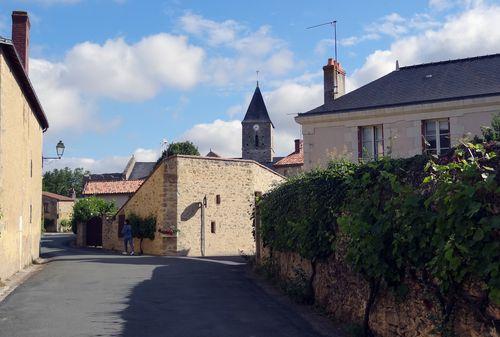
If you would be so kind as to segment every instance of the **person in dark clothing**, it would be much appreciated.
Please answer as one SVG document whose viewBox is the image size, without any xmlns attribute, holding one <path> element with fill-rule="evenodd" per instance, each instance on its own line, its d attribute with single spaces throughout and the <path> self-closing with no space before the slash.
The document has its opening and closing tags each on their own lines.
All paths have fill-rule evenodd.
<svg viewBox="0 0 500 337">
<path fill-rule="evenodd" d="M 132 229 L 130 224 L 128 220 L 125 220 L 124 227 L 123 225 L 122 232 L 124 243 L 124 247 L 125 249 L 123 253 L 125 255 L 129 254 L 128 253 L 128 248 L 129 244 L 131 250 L 130 255 L 134 255 L 134 249 L 132 233 Z"/>
</svg>

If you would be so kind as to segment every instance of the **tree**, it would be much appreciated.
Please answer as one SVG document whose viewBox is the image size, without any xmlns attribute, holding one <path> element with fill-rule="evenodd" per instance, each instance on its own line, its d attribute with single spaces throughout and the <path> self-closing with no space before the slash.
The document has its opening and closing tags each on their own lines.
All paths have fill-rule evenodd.
<svg viewBox="0 0 500 337">
<path fill-rule="evenodd" d="M 199 150 L 198 149 L 196 145 L 189 141 L 183 141 L 185 142 L 180 142 L 172 143 L 168 146 L 167 150 L 163 152 L 160 158 L 158 159 L 157 163 L 159 163 L 165 158 L 174 155 L 187 155 L 200 156 Z"/>
<path fill-rule="evenodd" d="M 73 208 L 73 213 L 71 223 L 73 232 L 76 234 L 77 230 L 77 224 L 86 222 L 92 218 L 97 216 L 98 217 L 109 215 L 113 215 L 116 211 L 116 207 L 113 202 L 100 198 L 94 197 L 90 197 L 81 199 L 76 202 Z"/>
<path fill-rule="evenodd" d="M 61 169 L 54 169 L 54 170 L 45 172 L 43 176 L 43 190 L 45 191 L 54 193 L 66 196 L 71 196 L 73 189 L 74 189 L 77 196 L 80 197 L 82 193 L 83 189 L 83 181 L 84 175 L 88 175 L 90 171 L 86 171 L 82 168 L 76 168 L 73 170 L 67 167 Z"/>
<path fill-rule="evenodd" d="M 153 215 L 143 218 L 131 212 L 127 217 L 132 229 L 132 236 L 136 238 L 140 239 L 140 254 L 143 254 L 143 240 L 148 239 L 153 240 L 155 236 L 156 228 L 156 219 Z"/>
</svg>

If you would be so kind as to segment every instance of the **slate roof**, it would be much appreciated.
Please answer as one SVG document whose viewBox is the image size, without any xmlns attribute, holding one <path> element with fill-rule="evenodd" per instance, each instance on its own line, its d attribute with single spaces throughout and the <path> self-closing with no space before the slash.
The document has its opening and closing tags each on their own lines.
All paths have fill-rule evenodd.
<svg viewBox="0 0 500 337">
<path fill-rule="evenodd" d="M 156 164 L 156 162 L 135 162 L 134 166 L 131 173 L 130 174 L 128 179 L 131 180 L 144 179 L 148 177 L 154 169 Z"/>
<path fill-rule="evenodd" d="M 206 157 L 220 158 L 221 156 L 214 152 L 210 149 L 210 150 L 206 155 Z"/>
<path fill-rule="evenodd" d="M 120 180 L 124 180 L 125 178 L 123 174 L 124 173 L 118 172 L 116 173 L 109 173 L 91 174 L 87 176 L 84 177 L 84 182 L 87 181 L 103 181 Z"/>
<path fill-rule="evenodd" d="M 43 131 L 47 130 L 49 126 L 47 118 L 37 96 L 35 91 L 27 74 L 25 71 L 20 59 L 11 40 L 0 37 L 0 48 L 6 57 L 7 62 L 19 84 L 19 85 L 27 100 Z"/>
<path fill-rule="evenodd" d="M 145 180 L 114 180 L 112 181 L 89 181 L 85 184 L 82 195 L 92 195 L 115 194 L 131 194 L 135 193 Z"/>
<path fill-rule="evenodd" d="M 42 195 L 49 198 L 54 199 L 58 201 L 69 201 L 73 202 L 76 200 L 72 198 L 65 196 L 50 192 L 44 191 L 43 190 Z"/>
<path fill-rule="evenodd" d="M 402 67 L 335 100 L 329 105 L 323 105 L 305 113 L 300 113 L 298 116 L 312 114 L 337 113 L 361 110 L 399 106 L 446 101 L 489 96 L 500 95 L 500 54 L 482 56 Z"/>
<path fill-rule="evenodd" d="M 270 118 L 265 104 L 259 87 L 257 86 L 254 93 L 246 113 L 243 122 L 268 122 L 272 124 L 272 122 Z"/>
</svg>

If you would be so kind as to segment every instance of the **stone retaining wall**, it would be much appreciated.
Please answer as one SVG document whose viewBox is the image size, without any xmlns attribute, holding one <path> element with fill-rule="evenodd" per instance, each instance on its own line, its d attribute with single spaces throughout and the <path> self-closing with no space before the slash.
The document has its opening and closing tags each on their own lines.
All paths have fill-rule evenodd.
<svg viewBox="0 0 500 337">
<path fill-rule="evenodd" d="M 397 298 L 392 292 L 384 290 L 378 295 L 370 316 L 370 325 L 373 332 L 378 336 L 390 337 L 394 336 L 407 337 L 440 336 L 437 326 L 440 316 L 440 306 L 434 295 L 429 292 L 421 285 L 413 281 L 407 281 L 409 292 L 404 298 Z M 318 262 L 314 284 L 315 296 L 315 303 L 321 307 L 335 320 L 344 323 L 362 324 L 365 307 L 369 294 L 369 285 L 361 276 L 352 270 L 348 264 L 344 262 L 345 252 L 339 247 L 335 254 L 325 261 Z M 498 307 L 489 307 L 486 316 L 473 311 L 468 304 L 463 301 L 457 306 L 454 328 L 457 337 L 498 337 L 499 333 L 495 329 L 492 317 L 498 321 L 500 314 Z M 279 277 L 283 281 L 292 280 L 296 275 L 297 268 L 304 271 L 307 275 L 311 275 L 311 263 L 294 253 L 272 252 L 272 259 L 269 250 L 265 249 L 260 263 L 273 261 Z"/>
</svg>

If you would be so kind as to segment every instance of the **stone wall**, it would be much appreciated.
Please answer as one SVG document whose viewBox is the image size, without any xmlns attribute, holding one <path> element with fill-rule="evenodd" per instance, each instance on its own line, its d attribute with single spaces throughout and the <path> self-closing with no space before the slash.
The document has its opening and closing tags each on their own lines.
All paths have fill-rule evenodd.
<svg viewBox="0 0 500 337">
<path fill-rule="evenodd" d="M 395 336 L 404 337 L 440 336 L 437 325 L 440 315 L 440 306 L 434 295 L 430 293 L 421 285 L 413 281 L 406 281 L 410 293 L 400 299 L 388 290 L 383 290 L 378 296 L 370 315 L 370 327 L 377 336 L 391 337 Z M 315 303 L 324 309 L 334 320 L 344 323 L 362 324 L 365 307 L 369 294 L 369 284 L 345 262 L 345 251 L 340 245 L 336 252 L 326 261 L 318 262 L 314 284 L 315 296 Z M 494 329 L 494 325 L 478 313 L 473 311 L 467 303 L 459 302 L 454 328 L 457 337 L 499 337 L 498 333 Z M 297 268 L 304 271 L 307 275 L 311 275 L 311 263 L 294 253 L 286 253 L 273 251 L 271 260 L 275 263 L 280 278 L 286 282 L 292 280 L 296 275 Z M 498 308 L 490 308 L 489 314 L 498 320 L 500 317 Z M 270 257 L 269 250 L 265 249 L 261 263 Z"/>
<path fill-rule="evenodd" d="M 0 222 L 0 278 L 5 279 L 26 266 L 39 256 L 39 244 L 41 232 L 42 207 L 42 129 L 21 90 L 3 54 L 0 53 L 0 211 L 2 215 Z"/>
<path fill-rule="evenodd" d="M 160 165 L 142 185 L 130 199 L 119 211 L 112 221 L 107 221 L 103 222 L 103 248 L 114 250 L 123 250 L 123 240 L 118 235 L 118 223 L 120 215 L 128 215 L 132 213 L 142 217 L 146 217 L 152 215 L 156 217 L 157 227 L 158 229 L 165 221 L 164 192 L 164 175 L 165 165 Z M 143 249 L 145 254 L 162 254 L 165 246 L 160 234 L 156 231 L 154 240 L 143 239 Z M 134 238 L 134 247 L 137 252 L 139 249 L 139 240 Z"/>
<path fill-rule="evenodd" d="M 103 248 L 121 251 L 123 244 L 117 233 L 119 216 L 133 213 L 142 216 L 155 215 L 157 219 L 157 229 L 169 228 L 178 230 L 178 234 L 169 236 L 157 232 L 154 240 L 144 240 L 144 252 L 148 254 L 162 255 L 166 254 L 200 256 L 201 252 L 201 213 L 200 204 L 206 195 L 207 204 L 205 210 L 205 255 L 210 256 L 253 254 L 255 249 L 252 214 L 255 204 L 255 192 L 265 192 L 284 178 L 253 161 L 189 156 L 173 156 L 164 161 L 144 183 L 118 213 L 114 221 L 103 225 Z M 136 239 L 135 246 L 139 245 Z"/>
<path fill-rule="evenodd" d="M 178 250 L 190 255 L 201 255 L 201 211 L 197 206 L 206 195 L 208 205 L 205 209 L 205 254 L 211 256 L 253 254 L 255 250 L 255 243 L 252 232 L 253 228 L 252 216 L 255 203 L 255 192 L 265 192 L 283 178 L 257 163 L 251 161 L 220 159 L 215 159 L 204 157 L 177 157 L 178 186 L 177 191 L 178 196 L 177 205 L 178 219 L 177 226 L 180 231 L 178 237 Z M 217 197 L 221 201 L 217 205 Z"/>
</svg>

